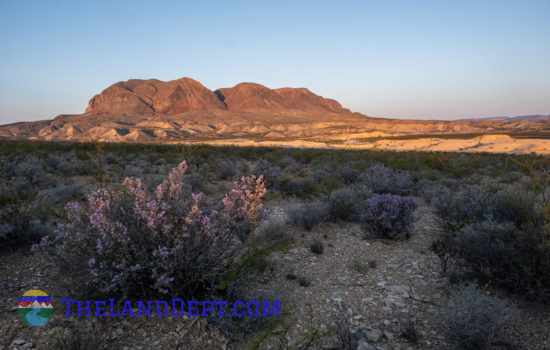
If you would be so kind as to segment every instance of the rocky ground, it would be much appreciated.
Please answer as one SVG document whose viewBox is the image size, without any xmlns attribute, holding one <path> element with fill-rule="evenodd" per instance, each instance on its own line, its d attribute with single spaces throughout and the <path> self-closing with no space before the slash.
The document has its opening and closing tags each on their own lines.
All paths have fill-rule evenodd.
<svg viewBox="0 0 550 350">
<path fill-rule="evenodd" d="M 282 342 L 284 347 L 290 348 L 316 334 L 320 340 L 318 347 L 325 349 L 337 349 L 337 342 L 333 335 L 338 328 L 349 327 L 359 343 L 358 349 L 448 349 L 442 324 L 442 315 L 452 285 L 442 273 L 440 262 L 430 249 L 430 244 L 441 228 L 440 223 L 430 207 L 424 206 L 417 210 L 412 239 L 404 241 L 389 241 L 363 238 L 358 224 L 340 223 L 325 223 L 308 232 L 288 225 L 288 233 L 295 238 L 295 243 L 289 250 L 273 253 L 267 258 L 275 269 L 264 272 L 266 283 L 260 287 L 271 292 L 286 306 L 292 305 L 286 328 L 280 325 L 275 329 L 269 330 L 268 338 L 262 344 L 262 348 L 274 348 Z M 231 343 L 216 329 L 208 325 L 205 319 L 184 317 L 140 318 L 66 318 L 58 310 L 43 327 L 25 326 L 17 317 L 16 302 L 26 290 L 39 289 L 46 291 L 54 299 L 54 308 L 60 310 L 63 293 L 48 266 L 39 256 L 18 252 L 0 257 L 0 350 L 15 349 L 42 349 L 66 328 L 78 324 L 80 329 L 91 329 L 90 334 L 97 334 L 113 348 L 128 349 L 248 349 L 246 342 Z M 531 349 L 550 349 L 550 310 L 512 297 L 499 290 L 489 288 L 490 293 L 495 293 L 507 300 L 518 316 L 507 332 L 518 348 Z M 322 254 L 314 254 L 309 247 L 314 240 L 322 241 L 324 248 Z M 274 210 L 272 215 L 278 215 L 277 220 L 286 220 L 281 210 Z M 252 336 L 247 341 L 258 339 Z"/>
</svg>

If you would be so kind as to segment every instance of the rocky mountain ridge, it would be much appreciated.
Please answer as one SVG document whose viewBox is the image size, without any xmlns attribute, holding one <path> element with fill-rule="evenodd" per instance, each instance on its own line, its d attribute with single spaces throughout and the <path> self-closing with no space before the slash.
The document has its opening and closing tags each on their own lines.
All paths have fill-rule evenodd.
<svg viewBox="0 0 550 350">
<path fill-rule="evenodd" d="M 192 143 L 228 143 L 235 144 L 257 142 L 274 144 L 296 142 L 303 145 L 309 143 L 332 146 L 368 143 L 387 138 L 428 137 L 442 137 L 462 135 L 469 138 L 486 134 L 542 135 L 550 135 L 550 120 L 454 121 L 385 119 L 369 117 L 342 107 L 337 101 L 319 96 L 304 88 L 287 88 L 271 89 L 257 83 L 242 83 L 230 88 L 222 88 L 212 91 L 190 77 L 165 82 L 154 79 L 144 80 L 136 79 L 115 83 L 91 99 L 84 113 L 75 115 L 60 115 L 53 119 L 0 126 L 0 139 L 22 139 L 74 141 L 134 142 Z"/>
</svg>

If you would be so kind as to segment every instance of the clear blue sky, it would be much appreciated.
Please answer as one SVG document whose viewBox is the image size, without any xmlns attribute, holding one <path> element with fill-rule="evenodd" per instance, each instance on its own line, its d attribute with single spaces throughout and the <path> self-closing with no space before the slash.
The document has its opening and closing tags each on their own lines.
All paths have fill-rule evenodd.
<svg viewBox="0 0 550 350">
<path fill-rule="evenodd" d="M 318 94 L 339 100 L 345 107 L 371 116 L 440 119 L 550 113 L 550 1 L 484 1 L 282 1 L 90 1 L 0 0 L 0 124 L 26 120 L 48 119 L 62 113 L 82 113 L 92 96 L 115 82 L 132 78 L 154 78 L 169 80 L 187 76 L 198 80 L 211 89 L 232 86 L 243 81 L 257 82 L 272 88 L 285 87 L 306 87 Z"/>
</svg>

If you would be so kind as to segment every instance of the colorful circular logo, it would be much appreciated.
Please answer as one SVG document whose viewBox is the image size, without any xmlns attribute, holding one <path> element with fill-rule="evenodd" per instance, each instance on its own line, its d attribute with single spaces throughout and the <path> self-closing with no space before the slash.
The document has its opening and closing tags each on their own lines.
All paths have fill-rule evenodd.
<svg viewBox="0 0 550 350">
<path fill-rule="evenodd" d="M 18 313 L 22 321 L 27 324 L 33 326 L 39 326 L 48 321 L 52 314 L 53 310 L 53 304 L 51 298 L 44 292 L 40 290 L 30 290 L 23 294 L 23 295 L 18 302 Z"/>
</svg>

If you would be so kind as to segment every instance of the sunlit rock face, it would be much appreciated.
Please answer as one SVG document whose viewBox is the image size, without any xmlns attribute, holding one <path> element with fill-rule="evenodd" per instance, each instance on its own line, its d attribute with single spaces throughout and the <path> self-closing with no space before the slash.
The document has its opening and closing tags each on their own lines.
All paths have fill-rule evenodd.
<svg viewBox="0 0 550 350">
<path fill-rule="evenodd" d="M 242 144 L 255 144 L 309 147 L 338 147 L 368 149 L 373 148 L 403 150 L 410 149 L 429 150 L 509 152 L 528 152 L 547 153 L 546 141 L 528 136 L 550 136 L 550 119 L 538 118 L 491 120 L 437 121 L 372 118 L 343 108 L 337 101 L 317 95 L 305 88 L 286 88 L 273 89 L 254 83 L 242 83 L 230 88 L 222 88 L 212 91 L 193 79 L 183 78 L 166 82 L 154 79 L 145 80 L 133 79 L 113 84 L 91 99 L 85 113 L 76 115 L 61 115 L 49 120 L 0 126 L 0 139 L 18 138 L 48 140 L 124 142 L 140 142 Z M 511 135 L 497 138 L 479 137 L 486 134 Z"/>
</svg>

